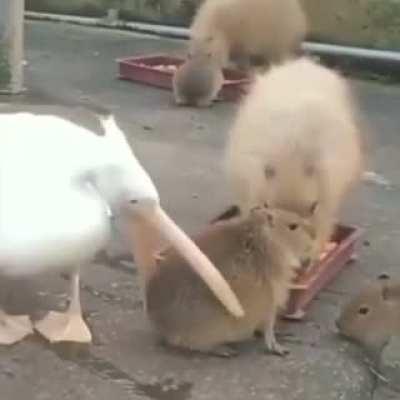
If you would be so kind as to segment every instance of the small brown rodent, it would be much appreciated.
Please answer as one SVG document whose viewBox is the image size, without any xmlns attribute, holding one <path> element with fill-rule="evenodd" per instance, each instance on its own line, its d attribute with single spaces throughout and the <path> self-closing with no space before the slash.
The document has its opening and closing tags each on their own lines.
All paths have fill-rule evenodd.
<svg viewBox="0 0 400 400">
<path fill-rule="evenodd" d="M 267 64 L 280 62 L 297 52 L 307 32 L 307 23 L 305 15 L 298 0 L 285 1 L 281 0 L 204 0 L 195 15 L 190 28 L 190 43 L 208 50 L 211 49 L 217 53 L 226 66 L 229 60 L 239 62 L 244 69 L 251 65 L 251 59 L 256 58 L 262 64 Z M 210 42 L 209 38 L 214 38 Z"/>
<path fill-rule="evenodd" d="M 315 234 L 308 221 L 290 212 L 274 209 L 258 208 L 252 210 L 246 218 L 241 217 L 215 223 L 208 230 L 192 239 L 219 270 L 237 296 L 244 309 L 245 315 L 239 319 L 232 318 L 207 287 L 186 265 L 185 261 L 173 249 L 168 249 L 163 253 L 146 281 L 146 300 L 148 316 L 156 329 L 167 343 L 173 346 L 204 352 L 218 354 L 225 353 L 227 344 L 252 338 L 256 329 L 263 328 L 266 348 L 271 352 L 282 355 L 287 352 L 275 339 L 274 328 L 278 312 L 284 307 L 288 297 L 291 284 L 297 269 L 308 264 Z"/>
<path fill-rule="evenodd" d="M 339 210 L 348 192 L 360 178 L 362 169 L 362 158 L 359 128 L 348 86 L 345 80 L 337 73 L 307 58 L 301 58 L 272 68 L 266 73 L 256 79 L 247 96 L 241 103 L 236 119 L 230 132 L 226 149 L 225 166 L 227 177 L 231 186 L 235 203 L 244 215 L 253 207 L 265 203 L 270 207 L 287 209 L 305 217 L 310 217 L 317 232 L 317 239 L 313 259 L 318 259 L 332 233 Z"/>
<path fill-rule="evenodd" d="M 387 275 L 381 275 L 376 282 L 365 288 L 347 304 L 343 308 L 340 315 L 336 323 L 340 333 L 344 336 L 362 345 L 370 352 L 380 352 L 388 342 L 392 336 L 400 336 L 400 282 L 392 282 Z"/>
<path fill-rule="evenodd" d="M 187 59 L 176 71 L 173 78 L 173 90 L 175 101 L 178 105 L 185 105 L 199 107 L 206 107 L 210 106 L 217 96 L 223 84 L 224 80 L 222 69 L 218 62 L 213 58 L 211 53 L 205 53 L 201 51 L 189 53 Z"/>
</svg>

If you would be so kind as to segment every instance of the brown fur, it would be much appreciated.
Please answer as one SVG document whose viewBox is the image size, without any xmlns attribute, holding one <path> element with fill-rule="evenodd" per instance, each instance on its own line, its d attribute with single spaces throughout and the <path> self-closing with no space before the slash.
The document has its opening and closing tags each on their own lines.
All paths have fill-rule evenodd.
<svg viewBox="0 0 400 400">
<path fill-rule="evenodd" d="M 226 151 L 226 171 L 235 199 L 244 215 L 253 207 L 261 204 L 290 210 L 306 217 L 311 217 L 318 235 L 313 258 L 317 260 L 324 245 L 331 235 L 339 208 L 347 192 L 361 176 L 361 152 L 358 128 L 355 120 L 353 107 L 345 81 L 336 73 L 307 59 L 303 58 L 275 68 L 257 79 L 249 94 L 240 107 L 237 118 L 231 131 Z"/>
<path fill-rule="evenodd" d="M 197 54 L 190 54 L 187 60 L 179 67 L 174 75 L 173 82 L 173 91 L 176 103 L 180 105 L 188 105 L 200 107 L 205 107 L 210 106 L 217 96 L 223 84 L 224 78 L 221 66 L 214 61 L 210 54 L 197 53 Z"/>
<path fill-rule="evenodd" d="M 385 280 L 372 284 L 365 288 L 347 304 L 343 308 L 337 323 L 340 333 L 364 346 L 368 351 L 381 351 L 385 344 L 387 344 L 391 336 L 400 336 L 400 282 L 392 282 Z"/>
<path fill-rule="evenodd" d="M 190 45 L 192 49 L 196 48 L 211 49 L 219 56 L 219 60 L 226 64 L 230 58 L 243 61 L 246 67 L 250 62 L 251 58 L 258 58 L 258 62 L 279 62 L 288 57 L 299 49 L 307 30 L 306 19 L 298 0 L 205 0 L 199 8 L 194 18 L 190 31 L 191 40 Z"/>
<path fill-rule="evenodd" d="M 200 279 L 187 267 L 182 259 L 176 252 L 169 250 L 164 253 L 147 285 L 146 294 L 148 316 L 161 335 L 171 345 L 202 351 L 212 351 L 222 344 L 240 341 L 250 338 L 256 329 L 265 324 L 265 337 L 267 348 L 280 354 L 284 351 L 275 340 L 274 326 L 278 311 L 285 305 L 289 291 L 289 287 L 296 270 L 308 259 L 313 239 L 312 229 L 306 221 L 292 213 L 278 210 L 257 209 L 252 211 L 247 218 L 238 218 L 213 224 L 209 230 L 193 240 L 221 272 L 237 296 L 245 311 L 245 316 L 240 319 L 232 318 L 220 304 Z"/>
</svg>

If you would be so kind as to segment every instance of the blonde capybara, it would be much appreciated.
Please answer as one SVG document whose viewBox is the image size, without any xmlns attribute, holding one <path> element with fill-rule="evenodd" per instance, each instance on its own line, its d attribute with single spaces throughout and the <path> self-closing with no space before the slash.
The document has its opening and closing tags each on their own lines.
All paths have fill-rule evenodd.
<svg viewBox="0 0 400 400">
<path fill-rule="evenodd" d="M 305 15 L 298 1 L 293 0 L 205 0 L 201 5 L 196 13 L 190 28 L 190 48 L 213 48 L 226 65 L 230 59 L 236 60 L 243 68 L 250 67 L 251 58 L 257 57 L 262 60 L 260 64 L 280 62 L 300 50 L 300 46 L 307 32 L 307 23 Z"/>
<path fill-rule="evenodd" d="M 200 107 L 208 107 L 216 99 L 224 81 L 222 66 L 216 61 L 211 52 L 200 52 L 192 53 L 189 52 L 187 58 L 184 62 L 176 71 L 173 77 L 173 93 L 176 104 Z"/>
<path fill-rule="evenodd" d="M 330 238 L 340 206 L 348 190 L 360 179 L 362 162 L 359 129 L 356 120 L 354 108 L 346 81 L 336 73 L 306 58 L 301 58 L 273 68 L 265 74 L 258 77 L 242 104 L 230 133 L 226 150 L 225 166 L 234 197 L 242 213 L 247 214 L 252 207 L 263 204 L 290 210 L 304 216 L 312 216 L 312 220 L 317 233 L 317 239 L 313 260 L 316 261 L 326 242 Z"/>
</svg>

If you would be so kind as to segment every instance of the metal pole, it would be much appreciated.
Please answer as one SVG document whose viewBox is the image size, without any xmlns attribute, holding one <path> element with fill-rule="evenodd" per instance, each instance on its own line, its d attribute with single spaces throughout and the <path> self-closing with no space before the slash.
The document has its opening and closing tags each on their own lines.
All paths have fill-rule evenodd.
<svg viewBox="0 0 400 400">
<path fill-rule="evenodd" d="M 0 0 L 0 49 L 2 60 L 0 72 L 1 90 L 4 93 L 9 93 L 16 94 L 23 91 L 23 72 L 24 38 L 24 12 L 25 0 Z"/>
</svg>

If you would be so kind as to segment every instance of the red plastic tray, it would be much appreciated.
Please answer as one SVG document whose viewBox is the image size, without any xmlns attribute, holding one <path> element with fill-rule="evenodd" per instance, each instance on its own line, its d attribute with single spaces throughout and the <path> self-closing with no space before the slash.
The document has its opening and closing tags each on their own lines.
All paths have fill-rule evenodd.
<svg viewBox="0 0 400 400">
<path fill-rule="evenodd" d="M 337 225 L 332 241 L 336 242 L 337 246 L 332 250 L 318 263 L 307 273 L 299 276 L 295 283 L 299 287 L 292 290 L 291 294 L 284 317 L 287 319 L 292 319 L 297 320 L 302 319 L 308 306 L 319 292 L 327 286 L 353 258 L 355 254 L 355 246 L 363 232 L 361 228 L 353 226 Z M 236 207 L 232 207 L 216 218 L 210 222 L 212 223 L 232 218 L 240 213 Z"/>
<path fill-rule="evenodd" d="M 129 80 L 160 88 L 172 90 L 172 83 L 173 71 L 163 70 L 159 70 L 153 67 L 160 65 L 180 65 L 185 60 L 165 55 L 151 55 L 149 56 L 142 56 L 117 59 L 119 70 L 119 79 Z M 229 69 L 224 69 L 223 73 L 226 80 L 223 85 L 218 97 L 219 100 L 232 101 L 238 100 L 247 90 L 250 80 L 241 72 Z"/>
</svg>

